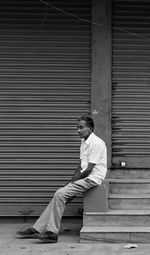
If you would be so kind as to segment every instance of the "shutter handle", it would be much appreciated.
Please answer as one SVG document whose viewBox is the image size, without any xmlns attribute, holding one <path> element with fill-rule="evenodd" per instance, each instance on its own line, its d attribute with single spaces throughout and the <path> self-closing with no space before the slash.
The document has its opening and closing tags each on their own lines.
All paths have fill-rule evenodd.
<svg viewBox="0 0 150 255">
<path fill-rule="evenodd" d="M 21 215 L 27 215 L 31 214 L 34 210 L 30 209 L 20 209 L 22 210 L 18 210 Z"/>
<path fill-rule="evenodd" d="M 122 161 L 121 160 L 120 165 L 123 169 L 124 168 L 126 167 L 126 162 Z"/>
</svg>

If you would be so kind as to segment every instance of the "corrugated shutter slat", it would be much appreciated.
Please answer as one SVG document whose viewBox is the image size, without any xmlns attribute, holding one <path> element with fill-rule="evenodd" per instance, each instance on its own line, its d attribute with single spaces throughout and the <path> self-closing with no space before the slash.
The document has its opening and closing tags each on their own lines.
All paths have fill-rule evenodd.
<svg viewBox="0 0 150 255">
<path fill-rule="evenodd" d="M 42 1 L 36 1 L 14 0 L 16 1 L 5 0 L 0 3 L 1 24 L 0 25 L 0 188 L 1 192 L 0 201 L 0 215 L 39 215 L 43 207 L 48 203 L 56 189 L 64 185 L 70 178 L 75 170 L 79 155 L 79 149 L 80 141 L 77 135 L 76 126 L 76 119 L 81 114 L 90 112 L 90 34 L 90 24 L 83 21 L 71 15 L 76 15 L 82 18 L 90 19 L 90 1 L 57 0 L 53 1 L 53 7 L 45 5 Z M 80 197 L 70 204 L 66 214 L 73 215 L 79 215 L 79 211 L 82 207 L 82 201 Z M 63 13 L 59 9 L 66 11 L 68 13 Z"/>
<path fill-rule="evenodd" d="M 146 0 L 144 1 L 136 0 L 125 1 L 113 0 L 113 80 L 113 94 L 112 103 L 113 129 L 112 133 L 113 161 L 114 166 L 119 166 L 120 161 L 125 161 L 128 167 L 148 167 L 150 162 L 150 133 L 149 129 L 150 123 L 150 47 L 150 2 Z"/>
</svg>

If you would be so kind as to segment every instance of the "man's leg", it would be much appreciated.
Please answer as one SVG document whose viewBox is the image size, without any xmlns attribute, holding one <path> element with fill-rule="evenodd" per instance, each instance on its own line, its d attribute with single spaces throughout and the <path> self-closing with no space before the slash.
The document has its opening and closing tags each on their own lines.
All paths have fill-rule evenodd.
<svg viewBox="0 0 150 255">
<path fill-rule="evenodd" d="M 36 222 L 33 227 L 36 230 L 40 233 L 47 231 L 53 232 L 54 233 L 58 235 L 60 228 L 61 221 L 65 208 L 67 200 L 88 190 L 97 185 L 97 184 L 90 180 L 89 180 L 82 179 L 75 182 L 67 184 L 67 185 L 62 188 L 58 189 L 55 193 L 53 198 L 47 207 L 39 218 Z"/>
<path fill-rule="evenodd" d="M 34 230 L 35 229 L 40 233 L 45 232 L 46 230 L 47 223 L 48 221 L 49 215 L 51 208 L 51 200 L 50 202 L 43 212 L 37 220 L 33 226 Z"/>
</svg>

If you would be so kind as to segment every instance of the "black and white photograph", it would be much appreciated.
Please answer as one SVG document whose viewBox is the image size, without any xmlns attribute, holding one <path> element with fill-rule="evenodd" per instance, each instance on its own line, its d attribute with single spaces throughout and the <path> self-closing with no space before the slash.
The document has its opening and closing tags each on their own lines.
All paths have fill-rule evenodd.
<svg viewBox="0 0 150 255">
<path fill-rule="evenodd" d="M 150 250 L 150 0 L 0 0 L 0 255 L 150 255 Z"/>
</svg>

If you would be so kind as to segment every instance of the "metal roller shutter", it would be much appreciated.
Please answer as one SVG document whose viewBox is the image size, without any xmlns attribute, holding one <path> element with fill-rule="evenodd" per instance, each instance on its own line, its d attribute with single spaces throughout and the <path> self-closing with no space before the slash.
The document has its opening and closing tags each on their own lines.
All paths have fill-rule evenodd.
<svg viewBox="0 0 150 255">
<path fill-rule="evenodd" d="M 120 166 L 120 162 L 125 162 L 127 167 L 135 167 L 142 168 L 149 167 L 150 163 L 150 86 L 150 1 L 132 0 L 127 1 L 125 0 L 113 0 L 113 69 L 112 71 L 113 75 L 112 116 L 112 137 L 113 167 Z"/>
<path fill-rule="evenodd" d="M 57 0 L 53 1 L 53 6 L 47 6 L 45 1 L 30 0 L 30 1 L 17 0 L 13 1 L 9 0 L 2 0 L 0 3 L 0 13 L 1 17 L 0 26 L 0 215 L 39 215 L 52 196 L 55 190 L 65 184 L 70 178 L 75 170 L 79 155 L 79 149 L 80 141 L 77 135 L 76 128 L 76 119 L 81 114 L 90 112 L 90 24 L 81 20 L 82 18 L 90 20 L 90 1 L 84 0 Z M 82 198 L 77 198 L 68 206 L 67 215 L 79 215 L 82 204 Z M 80 18 L 73 16 L 78 15 Z"/>
</svg>

